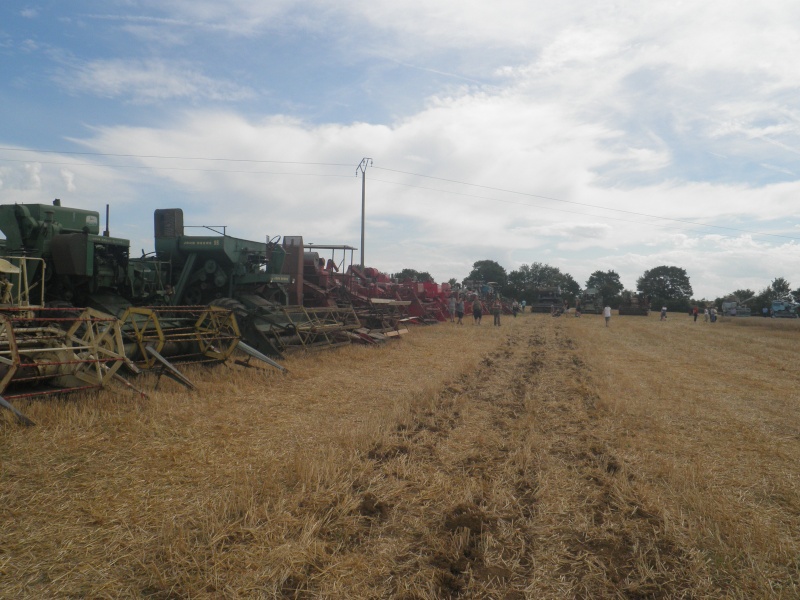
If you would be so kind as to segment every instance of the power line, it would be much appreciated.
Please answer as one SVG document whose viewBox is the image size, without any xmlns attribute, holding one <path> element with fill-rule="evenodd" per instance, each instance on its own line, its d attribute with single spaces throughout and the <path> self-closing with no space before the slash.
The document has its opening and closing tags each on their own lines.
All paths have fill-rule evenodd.
<svg viewBox="0 0 800 600">
<path fill-rule="evenodd" d="M 695 227 L 708 228 L 760 236 L 771 237 L 796 241 L 800 238 L 779 234 L 761 232 L 738 228 L 697 222 L 684 219 L 667 217 L 634 211 L 607 207 L 532 193 L 411 172 L 374 165 L 375 169 L 411 176 L 517 195 L 601 210 L 627 214 L 639 217 L 679 223 Z M 352 163 L 339 163 L 228 158 L 105 153 L 99 152 L 64 151 L 48 149 L 31 149 L 12 147 L 0 147 L 0 150 L 35 153 L 127 158 L 202 161 L 263 164 L 275 164 L 319 166 L 352 167 Z M 97 166 L 111 168 L 127 168 L 140 169 L 250 174 L 263 174 L 326 177 L 349 177 L 344 175 L 335 175 L 265 171 L 244 171 L 225 169 L 213 169 L 178 167 L 157 167 L 141 165 L 118 165 L 87 163 L 71 163 L 36 161 L 45 164 L 79 166 Z M 441 193 L 460 194 L 456 192 L 384 180 L 374 180 L 385 183 L 435 191 Z M 523 206 L 529 206 L 574 214 L 589 214 L 524 203 L 514 203 Z M 633 223 L 642 223 L 603 215 L 591 215 L 600 218 Z M 491 197 L 471 196 L 491 201 L 510 203 L 514 202 Z M 28 162 L 23 160 L 13 159 L 1 159 L 10 162 Z"/>
<path fill-rule="evenodd" d="M 407 187 L 472 198 L 499 202 L 514 205 L 566 213 L 569 214 L 595 216 L 602 219 L 642 225 L 643 221 L 637 221 L 604 215 L 593 215 L 585 212 L 573 211 L 523 202 L 465 193 L 426 187 L 380 179 L 372 178 L 371 181 L 385 183 Z M 682 227 L 650 223 L 646 224 L 660 228 L 673 229 L 679 231 L 687 231 L 687 227 Z M 692 229 L 688 229 L 688 231 L 697 231 Z"/>
<path fill-rule="evenodd" d="M 696 222 L 687 220 L 660 216 L 622 209 L 612 208 L 536 194 L 484 185 L 427 175 L 414 173 L 382 167 L 376 166 L 375 169 L 393 172 L 411 176 L 425 178 L 506 193 L 570 204 L 608 211 L 624 213 L 642 217 L 676 222 L 695 226 L 734 231 L 754 235 L 775 237 L 798 241 L 796 237 L 777 234 L 759 232 L 737 228 Z M 601 218 L 610 218 L 601 215 L 596 215 Z M 503 200 L 488 198 L 497 201 Z"/>
</svg>

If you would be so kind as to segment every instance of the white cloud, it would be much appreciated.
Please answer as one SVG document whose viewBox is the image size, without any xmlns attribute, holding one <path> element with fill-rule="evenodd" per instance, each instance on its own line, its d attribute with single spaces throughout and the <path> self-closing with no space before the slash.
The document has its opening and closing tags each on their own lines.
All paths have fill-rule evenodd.
<svg viewBox="0 0 800 600">
<path fill-rule="evenodd" d="M 22 184 L 23 189 L 27 189 L 40 190 L 42 186 L 41 175 L 42 165 L 37 162 L 24 164 L 25 178 Z"/>
<path fill-rule="evenodd" d="M 156 103 L 161 101 L 179 99 L 191 102 L 206 100 L 238 101 L 252 98 L 255 92 L 232 82 L 212 79 L 200 72 L 197 67 L 183 62 L 152 59 L 148 60 L 96 60 L 60 74 L 57 78 L 58 82 L 73 93 L 89 94 L 107 98 L 117 98 L 127 102 L 144 103 Z"/>
<path fill-rule="evenodd" d="M 77 189 L 74 182 L 75 176 L 73 172 L 67 169 L 61 168 L 60 172 L 66 191 L 71 192 L 75 192 Z"/>
<path fill-rule="evenodd" d="M 355 168 L 368 147 L 375 164 L 367 169 L 367 256 L 384 270 L 398 270 L 410 264 L 423 271 L 459 255 L 467 266 L 489 254 L 503 258 L 512 250 L 518 263 L 547 260 L 555 248 L 561 254 L 591 250 L 575 273 L 613 268 L 629 277 L 631 287 L 642 270 L 663 264 L 696 265 L 700 272 L 719 263 L 707 259 L 733 250 L 725 244 L 749 244 L 745 251 L 760 255 L 775 247 L 775 241 L 754 242 L 752 236 L 726 237 L 686 223 L 639 216 L 643 213 L 718 225 L 725 216 L 741 219 L 777 218 L 786 215 L 785 199 L 798 191 L 799 184 L 782 184 L 758 188 L 678 182 L 625 190 L 597 187 L 590 171 L 600 162 L 615 160 L 609 149 L 596 149 L 599 129 L 568 126 L 570 116 L 554 108 L 525 106 L 513 93 L 494 97 L 483 95 L 436 100 L 427 110 L 392 127 L 363 124 L 314 126 L 281 116 L 252 123 L 232 113 L 203 111 L 190 113 L 170 129 L 115 127 L 99 129 L 84 145 L 95 151 L 151 156 L 199 156 L 209 149 L 207 156 L 340 164 L 349 157 L 353 164 L 343 167 L 239 162 L 142 159 L 136 162 L 158 169 L 143 173 L 181 191 L 187 223 L 211 222 L 228 224 L 231 235 L 260 240 L 267 234 L 302 234 L 308 242 L 360 244 L 360 180 Z M 144 200 L 130 219 L 139 220 L 157 205 Z M 451 181 L 406 176 L 396 170 L 432 174 Z M 501 191 L 505 189 L 547 195 L 556 201 Z M 438 278 L 463 277 L 466 273 L 434 273 Z M 798 269 L 784 260 L 786 277 Z M 425 255 L 413 254 L 418 247 L 431 247 Z M 563 270 L 576 263 L 565 255 Z M 455 181 L 468 181 L 478 186 L 461 186 Z M 557 136 L 558 129 L 569 130 L 569 135 Z"/>
</svg>

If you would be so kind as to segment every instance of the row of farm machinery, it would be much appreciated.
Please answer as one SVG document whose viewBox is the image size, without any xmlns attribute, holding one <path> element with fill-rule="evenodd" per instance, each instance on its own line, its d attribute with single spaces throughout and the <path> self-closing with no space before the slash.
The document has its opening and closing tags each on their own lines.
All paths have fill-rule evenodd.
<svg viewBox="0 0 800 600">
<path fill-rule="evenodd" d="M 201 235 L 186 235 L 181 209 L 157 209 L 154 215 L 155 252 L 136 258 L 130 256 L 130 242 L 101 231 L 99 212 L 63 207 L 58 199 L 51 204 L 0 205 L 0 228 L 6 239 L 0 241 L 0 406 L 10 410 L 20 423 L 30 422 L 11 402 L 16 399 L 100 388 L 114 382 L 140 392 L 129 375 L 153 370 L 192 389 L 194 384 L 178 369 L 185 362 L 224 362 L 236 354 L 238 363 L 250 366 L 251 359 L 285 371 L 278 361 L 292 350 L 333 347 L 353 343 L 375 344 L 406 332 L 409 323 L 429 323 L 447 320 L 449 298 L 455 293 L 448 284 L 392 281 L 384 272 L 352 264 L 353 247 L 305 245 L 300 235 L 254 241 L 230 237 L 223 228 L 206 227 Z"/>
</svg>

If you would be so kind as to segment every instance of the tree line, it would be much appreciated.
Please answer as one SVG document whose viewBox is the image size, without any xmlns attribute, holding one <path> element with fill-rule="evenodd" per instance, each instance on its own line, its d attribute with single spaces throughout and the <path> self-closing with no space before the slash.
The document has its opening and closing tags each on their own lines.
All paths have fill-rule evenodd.
<svg viewBox="0 0 800 600">
<path fill-rule="evenodd" d="M 495 261 L 487 260 L 474 262 L 472 271 L 463 281 L 488 281 L 495 282 L 495 289 L 502 295 L 525 301 L 528 305 L 535 303 L 538 299 L 541 289 L 559 287 L 563 296 L 573 304 L 575 298 L 580 296 L 584 289 L 596 289 L 602 297 L 604 302 L 613 308 L 618 308 L 626 291 L 618 273 L 613 270 L 593 272 L 582 287 L 569 273 L 563 272 L 557 267 L 542 263 L 523 264 L 519 269 L 506 273 L 505 269 Z M 691 299 L 693 292 L 688 275 L 684 269 L 678 267 L 660 266 L 644 272 L 642 276 L 638 278 L 636 292 L 649 298 L 652 304 L 665 305 L 671 310 L 687 310 L 691 304 Z"/>
<path fill-rule="evenodd" d="M 800 288 L 792 290 L 789 281 L 779 276 L 758 293 L 749 289 L 738 289 L 724 296 L 709 300 L 693 298 L 693 290 L 686 270 L 679 267 L 662 265 L 645 271 L 636 281 L 636 290 L 626 291 L 618 273 L 613 270 L 593 272 L 582 287 L 572 276 L 551 265 L 537 262 L 521 265 L 519 269 L 508 272 L 494 260 L 479 260 L 474 263 L 471 271 L 460 284 L 465 285 L 469 282 L 491 283 L 496 291 L 503 296 L 532 304 L 537 302 L 541 289 L 559 287 L 563 296 L 572 302 L 585 289 L 597 289 L 606 304 L 614 308 L 618 308 L 625 294 L 638 293 L 649 298 L 653 306 L 665 306 L 671 311 L 686 311 L 696 305 L 713 304 L 720 309 L 723 301 L 734 300 L 758 312 L 776 300 L 791 302 L 800 301 Z M 405 269 L 393 277 L 421 281 L 433 281 L 431 274 L 410 269 Z M 453 277 L 449 282 L 452 286 L 460 283 Z"/>
</svg>

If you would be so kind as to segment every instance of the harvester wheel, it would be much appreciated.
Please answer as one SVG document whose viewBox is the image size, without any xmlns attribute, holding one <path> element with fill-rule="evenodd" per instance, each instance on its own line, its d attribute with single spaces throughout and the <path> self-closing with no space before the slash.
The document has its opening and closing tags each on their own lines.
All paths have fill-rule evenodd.
<svg viewBox="0 0 800 600">
<path fill-rule="evenodd" d="M 207 311 L 195 325 L 199 333 L 198 340 L 202 352 L 205 356 L 219 360 L 226 360 L 232 353 L 241 337 L 240 330 L 236 318 L 244 319 L 248 314 L 244 305 L 232 298 L 220 298 L 210 303 L 210 308 L 224 309 L 220 311 Z"/>
</svg>

